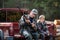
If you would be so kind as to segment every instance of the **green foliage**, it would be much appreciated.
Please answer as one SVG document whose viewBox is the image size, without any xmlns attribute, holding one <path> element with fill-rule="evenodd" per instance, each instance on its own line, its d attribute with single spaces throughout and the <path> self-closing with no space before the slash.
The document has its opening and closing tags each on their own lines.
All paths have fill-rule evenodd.
<svg viewBox="0 0 60 40">
<path fill-rule="evenodd" d="M 2 8 L 2 0 L 0 0 L 0 8 Z"/>
<path fill-rule="evenodd" d="M 36 0 L 36 2 L 34 2 L 34 6 L 40 10 L 39 12 L 40 14 L 44 14 L 45 15 L 47 20 L 49 20 L 60 19 L 59 14 L 60 16 L 60 11 L 59 13 L 60 7 L 60 1 L 58 0 Z"/>
<path fill-rule="evenodd" d="M 7 16 L 7 20 L 12 22 L 16 22 L 20 19 L 21 15 L 21 13 L 17 12 L 8 12 Z"/>
<path fill-rule="evenodd" d="M 3 3 L 5 3 L 4 7 L 6 7 L 10 8 L 19 6 L 21 8 L 29 8 L 27 9 L 37 8 L 39 12 L 39 16 L 40 14 L 44 14 L 45 15 L 47 20 L 49 20 L 60 19 L 60 10 L 59 12 L 60 8 L 60 0 L 4 0 L 5 2 Z M 4 1 L 1 0 L 0 3 L 1 6 L 0 7 L 2 7 L 2 2 Z"/>
</svg>

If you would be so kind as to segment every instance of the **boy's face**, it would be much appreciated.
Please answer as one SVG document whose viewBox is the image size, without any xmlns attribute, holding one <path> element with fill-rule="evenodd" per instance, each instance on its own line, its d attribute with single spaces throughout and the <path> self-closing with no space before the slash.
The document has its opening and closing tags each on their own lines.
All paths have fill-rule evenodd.
<svg viewBox="0 0 60 40">
<path fill-rule="evenodd" d="M 44 22 L 45 20 L 45 18 L 40 18 L 40 20 L 39 18 L 40 22 Z"/>
</svg>

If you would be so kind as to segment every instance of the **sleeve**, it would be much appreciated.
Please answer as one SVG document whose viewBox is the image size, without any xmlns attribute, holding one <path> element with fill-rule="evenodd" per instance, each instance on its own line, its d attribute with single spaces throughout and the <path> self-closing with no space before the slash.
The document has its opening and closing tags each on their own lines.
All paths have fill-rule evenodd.
<svg viewBox="0 0 60 40">
<path fill-rule="evenodd" d="M 19 26 L 21 26 L 25 25 L 25 23 L 23 17 L 23 15 L 19 21 Z"/>
<path fill-rule="evenodd" d="M 46 21 L 45 24 L 46 29 L 44 29 L 48 32 L 49 32 Z"/>
<path fill-rule="evenodd" d="M 23 15 L 19 21 L 19 26 L 24 26 L 22 27 L 27 26 L 29 25 L 30 27 L 30 24 L 27 24 L 24 20 Z M 28 17 L 28 16 L 27 15 L 27 17 Z"/>
<path fill-rule="evenodd" d="M 38 21 L 37 26 L 38 33 L 39 32 L 41 32 L 41 26 Z"/>
</svg>

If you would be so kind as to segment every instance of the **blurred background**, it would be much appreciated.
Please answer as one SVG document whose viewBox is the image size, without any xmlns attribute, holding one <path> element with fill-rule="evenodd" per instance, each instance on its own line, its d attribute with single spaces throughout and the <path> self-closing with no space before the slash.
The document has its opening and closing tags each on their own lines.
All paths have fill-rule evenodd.
<svg viewBox="0 0 60 40">
<path fill-rule="evenodd" d="M 39 15 L 44 14 L 46 16 L 46 20 L 54 21 L 55 19 L 60 19 L 60 0 L 0 0 L 0 8 L 16 8 L 19 7 L 19 8 L 25 8 L 25 9 L 28 9 L 31 10 L 31 9 L 36 8 L 39 11 L 38 17 Z M 20 15 L 19 14 L 16 14 L 16 16 L 13 16 L 13 15 L 9 14 L 10 15 L 9 17 L 12 21 L 13 19 L 10 18 L 13 16 L 13 18 L 17 18 L 16 20 L 18 20 Z M 4 17 L 4 14 L 0 14 L 0 18 L 2 18 L 1 16 L 3 16 Z M 14 19 L 15 22 L 15 19 Z M 0 12 L 1 13 L 1 12 Z M 17 15 L 18 15 L 18 16 Z M 17 16 L 17 17 L 16 16 Z"/>
</svg>

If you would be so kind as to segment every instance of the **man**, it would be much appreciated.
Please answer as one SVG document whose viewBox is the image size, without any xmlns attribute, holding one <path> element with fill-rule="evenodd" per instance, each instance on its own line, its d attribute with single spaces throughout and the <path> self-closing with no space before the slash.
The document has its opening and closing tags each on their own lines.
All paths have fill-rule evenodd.
<svg viewBox="0 0 60 40">
<path fill-rule="evenodd" d="M 34 37 L 34 40 L 37 40 L 38 40 L 38 36 L 36 23 L 35 19 L 34 19 L 38 12 L 36 9 L 34 9 L 30 12 L 31 13 L 27 15 L 23 15 L 19 21 L 20 26 L 21 28 L 20 32 L 26 39 L 27 40 L 33 40 L 32 38 Z"/>
<path fill-rule="evenodd" d="M 48 40 L 53 40 L 52 37 L 52 36 L 49 32 L 47 26 L 46 27 L 45 16 L 44 15 L 40 15 L 39 18 L 38 22 L 37 20 L 37 25 L 39 29 L 39 34 L 41 35 L 41 39 L 44 40 L 45 40 L 45 37 L 48 36 L 49 36 L 50 39 Z"/>
</svg>

